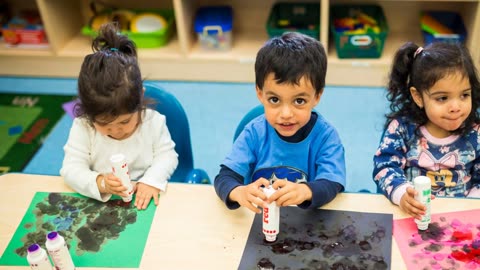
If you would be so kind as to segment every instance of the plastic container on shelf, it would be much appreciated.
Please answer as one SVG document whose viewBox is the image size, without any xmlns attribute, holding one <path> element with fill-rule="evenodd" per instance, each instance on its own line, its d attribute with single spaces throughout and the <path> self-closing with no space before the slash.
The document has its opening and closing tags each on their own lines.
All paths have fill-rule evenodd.
<svg viewBox="0 0 480 270">
<path fill-rule="evenodd" d="M 445 11 L 422 11 L 420 17 L 421 27 L 425 45 L 435 42 L 442 41 L 440 42 L 459 43 L 464 43 L 466 39 L 467 35 L 466 29 L 463 22 L 462 18 L 459 14 L 455 12 Z"/>
<path fill-rule="evenodd" d="M 2 30 L 4 39 L 6 43 L 13 44 L 39 44 L 37 45 L 44 44 L 48 44 L 45 31 L 42 27 L 37 27 L 35 28 L 26 28 L 22 29 L 8 28 L 3 28 Z"/>
<path fill-rule="evenodd" d="M 40 15 L 37 10 L 22 10 L 18 15 L 10 19 L 1 29 L 3 37 L 6 43 L 15 45 L 22 44 L 35 44 L 37 45 L 48 44 L 46 33 L 43 24 L 41 20 Z"/>
<path fill-rule="evenodd" d="M 313 3 L 279 2 L 274 5 L 271 10 L 268 18 L 266 28 L 267 28 L 267 32 L 270 37 L 279 36 L 286 32 L 299 32 L 319 40 L 320 18 L 320 3 Z"/>
<path fill-rule="evenodd" d="M 165 22 L 166 25 L 160 29 L 152 31 L 133 31 L 139 29 L 148 29 L 152 27 L 147 25 L 144 28 L 139 25 L 131 25 L 131 30 L 122 30 L 121 33 L 129 37 L 135 43 L 138 48 L 158 48 L 166 45 L 173 33 L 174 15 L 173 10 L 149 9 L 145 9 L 143 10 L 131 10 L 139 17 L 135 19 L 137 22 L 150 23 L 157 25 L 161 22 Z M 82 34 L 87 36 L 96 37 L 98 33 L 89 25 L 82 27 Z M 152 20 L 152 15 L 156 15 L 163 19 L 156 21 Z M 112 11 L 105 11 L 106 14 Z"/>
<path fill-rule="evenodd" d="M 220 50 L 222 51 L 231 49 L 232 43 L 233 13 L 231 6 L 204 6 L 206 7 L 201 7 L 197 10 L 194 23 L 194 29 L 197 34 L 200 45 L 201 48 L 207 50 Z"/>
<path fill-rule="evenodd" d="M 338 57 L 341 58 L 380 58 L 383 51 L 384 45 L 389 29 L 383 10 L 379 5 L 354 5 L 340 4 L 331 6 L 330 29 L 333 36 Z"/>
</svg>

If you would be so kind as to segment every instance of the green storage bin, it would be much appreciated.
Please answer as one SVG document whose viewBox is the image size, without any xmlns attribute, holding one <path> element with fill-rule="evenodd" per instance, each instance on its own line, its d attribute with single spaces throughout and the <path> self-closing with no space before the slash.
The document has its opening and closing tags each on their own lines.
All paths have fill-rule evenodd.
<svg viewBox="0 0 480 270">
<path fill-rule="evenodd" d="M 386 38 L 389 30 L 385 16 L 381 7 L 377 5 L 335 5 L 331 7 L 330 28 L 333 35 L 338 57 L 341 58 L 378 58 L 381 56 Z M 376 21 L 378 33 L 370 29 L 364 33 L 349 33 L 345 31 L 339 31 L 340 28 L 334 26 L 337 19 L 353 18 L 359 14 L 366 15 Z"/>
<path fill-rule="evenodd" d="M 272 8 L 266 26 L 269 37 L 280 36 L 285 32 L 299 32 L 305 34 L 318 40 L 319 39 L 320 17 L 320 3 L 280 3 L 275 4 Z"/>
<path fill-rule="evenodd" d="M 168 26 L 158 31 L 146 33 L 140 33 L 128 31 L 122 31 L 121 33 L 129 37 L 136 44 L 137 48 L 155 48 L 164 46 L 169 40 L 173 32 L 174 16 L 174 10 L 162 10 L 145 9 L 141 10 L 133 10 L 136 14 L 145 12 L 157 14 L 161 16 L 165 19 Z M 97 36 L 97 32 L 93 30 L 90 26 L 84 26 L 82 29 L 82 34 L 93 38 Z"/>
</svg>

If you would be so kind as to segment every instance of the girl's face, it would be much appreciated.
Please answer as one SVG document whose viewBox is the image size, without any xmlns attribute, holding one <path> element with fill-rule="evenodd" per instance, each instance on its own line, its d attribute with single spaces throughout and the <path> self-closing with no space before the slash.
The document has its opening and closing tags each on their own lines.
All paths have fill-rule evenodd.
<svg viewBox="0 0 480 270">
<path fill-rule="evenodd" d="M 439 80 L 428 90 L 420 94 L 413 86 L 410 91 L 415 102 L 419 107 L 426 109 L 424 110 L 429 120 L 426 125 L 427 130 L 435 137 L 440 138 L 444 138 L 452 134 L 450 133 L 461 127 L 461 126 L 468 117 L 472 109 L 472 92 L 468 77 L 458 72 L 454 72 Z"/>
<path fill-rule="evenodd" d="M 315 90 L 309 81 L 304 77 L 299 80 L 299 85 L 291 84 L 277 84 L 274 78 L 274 74 L 270 73 L 266 78 L 263 89 L 256 89 L 258 99 L 263 104 L 265 111 L 265 116 L 270 125 L 281 135 L 287 137 L 292 136 L 310 120 L 312 110 L 319 102 L 321 94 L 316 95 Z"/>
<path fill-rule="evenodd" d="M 115 119 L 113 121 L 109 118 L 100 116 L 95 119 L 93 124 L 96 130 L 102 134 L 102 135 L 107 136 L 116 140 L 123 140 L 129 137 L 133 134 L 137 127 L 139 122 L 140 112 L 136 112 L 129 114 L 124 114 L 120 115 Z"/>
</svg>

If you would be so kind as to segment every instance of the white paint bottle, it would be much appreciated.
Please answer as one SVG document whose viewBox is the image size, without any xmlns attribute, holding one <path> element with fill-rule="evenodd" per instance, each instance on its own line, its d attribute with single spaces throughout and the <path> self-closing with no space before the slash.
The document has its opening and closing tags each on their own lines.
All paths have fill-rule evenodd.
<svg viewBox="0 0 480 270">
<path fill-rule="evenodd" d="M 48 253 L 52 259 L 53 262 L 56 270 L 74 270 L 75 268 L 72 258 L 67 245 L 64 239 L 58 232 L 54 231 L 47 234 L 46 241 L 46 246 Z"/>
<path fill-rule="evenodd" d="M 32 270 L 52 270 L 52 265 L 45 250 L 37 244 L 36 243 L 31 245 L 30 245 L 27 250 L 27 260 Z"/>
<path fill-rule="evenodd" d="M 418 229 L 421 230 L 427 230 L 429 225 L 431 221 L 430 204 L 431 206 L 431 181 L 429 177 L 423 176 L 417 176 L 414 180 L 414 188 L 417 192 L 415 199 L 419 202 L 425 205 L 426 207 L 425 215 L 422 216 L 420 220 L 414 219 Z"/>
<path fill-rule="evenodd" d="M 125 155 L 121 154 L 115 154 L 110 157 L 110 161 L 112 168 L 112 170 L 113 174 L 121 180 L 123 187 L 124 185 L 127 189 L 126 193 L 127 191 L 128 196 L 122 198 L 124 202 L 130 202 L 132 199 L 133 190 L 133 186 L 131 183 L 131 181 Z"/>
<path fill-rule="evenodd" d="M 276 202 L 271 202 L 267 207 L 263 208 L 263 224 L 262 229 L 265 236 L 266 241 L 271 242 L 276 241 L 277 236 L 279 232 L 280 214 L 280 207 L 276 205 Z M 271 186 L 263 189 L 264 194 L 269 198 L 276 190 Z"/>
</svg>

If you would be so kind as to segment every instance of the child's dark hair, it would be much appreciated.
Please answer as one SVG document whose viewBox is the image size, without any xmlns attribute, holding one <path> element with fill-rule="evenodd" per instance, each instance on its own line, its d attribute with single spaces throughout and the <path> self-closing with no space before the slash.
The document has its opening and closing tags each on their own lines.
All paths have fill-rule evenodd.
<svg viewBox="0 0 480 270">
<path fill-rule="evenodd" d="M 400 117 L 408 117 L 419 126 L 426 124 L 428 120 L 427 116 L 424 110 L 416 105 L 410 93 L 410 87 L 414 87 L 421 93 L 428 90 L 438 81 L 448 75 L 459 72 L 468 79 L 471 87 L 472 103 L 472 109 L 470 114 L 465 121 L 464 125 L 453 133 L 458 134 L 464 134 L 470 130 L 475 123 L 479 123 L 479 116 L 477 110 L 480 104 L 480 84 L 476 69 L 471 56 L 468 50 L 463 45 L 456 43 L 434 42 L 422 49 L 417 45 L 411 42 L 406 42 L 397 52 L 393 60 L 389 81 L 387 98 L 391 102 L 390 106 L 391 112 L 386 115 L 387 119 L 386 125 L 395 118 Z"/>
<path fill-rule="evenodd" d="M 321 93 L 325 86 L 325 79 L 327 68 L 327 58 L 324 48 L 320 42 L 313 38 L 299 33 L 292 32 L 288 32 L 279 37 L 275 37 L 269 40 L 257 53 L 255 65 L 255 75 L 256 85 L 259 89 L 263 89 L 264 83 L 266 78 L 270 73 L 274 74 L 277 83 L 299 84 L 300 79 L 303 77 L 311 82 L 316 91 L 317 95 Z"/>
<path fill-rule="evenodd" d="M 97 116 L 105 116 L 113 120 L 121 114 L 131 113 L 145 109 L 146 105 L 143 96 L 143 82 L 137 60 L 137 55 L 135 43 L 125 36 L 120 34 L 116 24 L 112 23 L 102 25 L 97 36 L 92 43 L 92 49 L 94 53 L 87 55 L 84 59 L 80 72 L 78 80 L 78 94 L 81 101 L 75 109 L 76 116 L 86 117 L 92 124 Z"/>
</svg>

